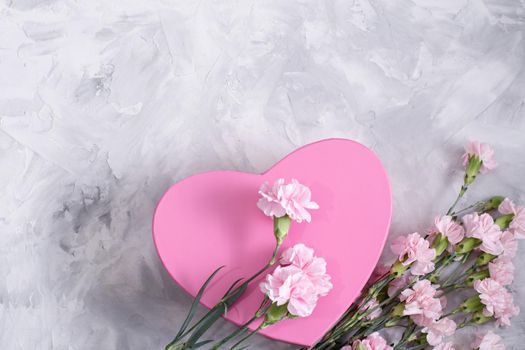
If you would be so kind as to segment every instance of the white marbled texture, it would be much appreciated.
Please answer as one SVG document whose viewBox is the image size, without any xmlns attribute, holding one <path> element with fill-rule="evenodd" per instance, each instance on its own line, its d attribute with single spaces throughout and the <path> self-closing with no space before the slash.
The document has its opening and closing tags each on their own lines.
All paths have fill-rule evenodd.
<svg viewBox="0 0 525 350">
<path fill-rule="evenodd" d="M 327 137 L 345 137 L 360 141 L 376 151 L 388 170 L 393 188 L 394 212 L 391 236 L 425 229 L 437 213 L 443 212 L 452 201 L 462 181 L 459 160 L 462 145 L 472 137 L 494 144 L 500 166 L 492 175 L 481 177 L 466 199 L 472 201 L 494 194 L 503 194 L 525 203 L 525 5 L 523 0 L 365 0 L 299 1 L 11 0 L 0 3 L 0 344 L 3 349 L 161 349 L 174 333 L 191 301 L 169 278 L 159 262 L 152 243 L 150 225 L 155 203 L 170 184 L 188 175 L 215 168 L 259 172 L 299 146 Z M 525 313 L 514 319 L 513 326 L 501 331 L 508 349 L 524 349 Z M 525 271 L 519 267 L 512 289 L 521 308 L 525 310 Z M 256 349 L 295 349 L 257 336 L 252 343 Z M 218 337 L 235 328 L 221 320 L 211 333 Z M 524 243 L 515 265 L 525 266 Z"/>
</svg>

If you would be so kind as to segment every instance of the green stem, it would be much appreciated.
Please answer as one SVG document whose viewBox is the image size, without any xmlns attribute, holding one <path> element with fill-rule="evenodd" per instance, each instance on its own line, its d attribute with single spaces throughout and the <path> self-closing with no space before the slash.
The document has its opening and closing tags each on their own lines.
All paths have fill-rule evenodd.
<svg viewBox="0 0 525 350">
<path fill-rule="evenodd" d="M 468 185 L 463 184 L 458 195 L 456 199 L 452 205 L 448 210 L 446 215 L 450 215 L 453 211 L 453 210 L 463 196 L 467 190 L 468 189 Z"/>
<path fill-rule="evenodd" d="M 215 350 L 220 348 L 220 347 L 232 339 L 236 337 L 249 330 L 248 326 L 254 321 L 264 315 L 267 311 L 269 307 L 269 300 L 266 296 L 255 313 L 253 317 L 246 322 L 240 327 L 229 335 L 217 342 L 212 346 L 211 350 Z"/>
<path fill-rule="evenodd" d="M 451 213 L 450 215 L 452 216 L 456 216 L 459 214 L 469 210 L 477 207 L 480 206 L 486 202 L 487 201 L 479 201 L 471 205 L 457 211 Z"/>
<path fill-rule="evenodd" d="M 244 342 L 257 333 L 257 332 L 266 327 L 266 325 L 263 321 L 256 329 L 248 334 L 242 338 L 229 349 L 232 350 L 236 349 Z"/>
<path fill-rule="evenodd" d="M 281 245 L 281 243 L 277 243 L 272 255 L 272 257 L 268 264 L 261 269 L 251 277 L 243 283 L 245 283 L 249 284 L 250 283 L 275 264 L 277 254 Z"/>
</svg>

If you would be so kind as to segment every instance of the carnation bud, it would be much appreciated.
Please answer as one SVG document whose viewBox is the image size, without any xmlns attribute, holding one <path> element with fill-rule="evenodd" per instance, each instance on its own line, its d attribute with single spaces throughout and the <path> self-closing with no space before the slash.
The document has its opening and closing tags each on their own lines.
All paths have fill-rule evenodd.
<svg viewBox="0 0 525 350">
<path fill-rule="evenodd" d="M 456 254 L 463 254 L 467 253 L 471 251 L 475 248 L 480 245 L 482 241 L 476 238 L 472 237 L 466 237 L 468 238 L 464 238 L 461 242 L 459 242 L 455 250 Z"/>
<path fill-rule="evenodd" d="M 404 272 L 408 269 L 409 265 L 405 266 L 400 260 L 397 260 L 393 265 L 391 269 L 391 272 L 394 277 L 398 277 L 402 276 Z"/>
<path fill-rule="evenodd" d="M 263 328 L 270 325 L 274 324 L 284 319 L 288 316 L 287 304 L 284 304 L 279 306 L 275 303 L 272 303 L 268 310 L 267 310 L 263 323 Z"/>
<path fill-rule="evenodd" d="M 484 202 L 482 208 L 480 209 L 484 212 L 487 212 L 498 208 L 499 206 L 503 201 L 505 197 L 501 196 L 495 196 L 493 197 L 492 197 L 488 200 Z"/>
<path fill-rule="evenodd" d="M 274 234 L 278 244 L 281 245 L 285 238 L 288 233 L 290 227 L 291 221 L 290 217 L 287 215 L 285 215 L 281 217 L 274 217 Z"/>
<path fill-rule="evenodd" d="M 405 303 L 399 303 L 392 309 L 391 314 L 394 317 L 400 317 L 404 315 Z"/>
<path fill-rule="evenodd" d="M 488 264 L 491 261 L 496 258 L 496 256 L 489 253 L 484 252 L 477 257 L 476 262 L 476 266 L 484 266 Z"/>
<path fill-rule="evenodd" d="M 514 214 L 511 213 L 511 214 L 502 215 L 495 220 L 495 224 L 497 224 L 502 230 L 507 228 L 513 219 L 514 218 Z"/>
<path fill-rule="evenodd" d="M 473 285 L 475 281 L 484 279 L 490 276 L 489 271 L 485 269 L 486 270 L 484 270 L 474 273 L 471 274 L 466 278 L 465 283 L 469 287 Z"/>
<path fill-rule="evenodd" d="M 355 349 L 356 350 L 367 350 L 367 347 L 361 343 L 359 343 Z"/>
<path fill-rule="evenodd" d="M 448 246 L 449 241 L 448 240 L 447 236 L 446 236 L 441 233 L 439 233 L 434 239 L 431 248 L 434 248 L 436 252 L 436 258 L 440 256 L 445 250 Z"/>
<path fill-rule="evenodd" d="M 476 155 L 469 155 L 468 162 L 466 169 L 464 180 L 464 184 L 467 185 L 473 183 L 481 167 L 482 162 L 480 158 Z"/>
<path fill-rule="evenodd" d="M 489 321 L 494 317 L 490 316 L 485 316 L 482 311 L 475 312 L 472 316 L 471 322 L 475 324 L 480 325 Z"/>
<path fill-rule="evenodd" d="M 483 305 L 478 294 L 477 294 L 473 296 L 464 301 L 459 307 L 460 310 L 465 313 L 477 312 L 483 309 Z"/>
</svg>

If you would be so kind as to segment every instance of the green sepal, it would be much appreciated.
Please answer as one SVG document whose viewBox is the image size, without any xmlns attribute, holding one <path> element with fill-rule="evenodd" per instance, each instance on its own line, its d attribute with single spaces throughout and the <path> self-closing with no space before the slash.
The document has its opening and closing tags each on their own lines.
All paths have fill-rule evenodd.
<svg viewBox="0 0 525 350">
<path fill-rule="evenodd" d="M 484 212 L 487 212 L 498 208 L 499 206 L 503 201 L 505 197 L 501 196 L 493 196 L 482 205 L 484 206 L 480 209 Z"/>
<path fill-rule="evenodd" d="M 460 308 L 462 312 L 467 313 L 476 312 L 482 310 L 484 306 L 482 303 L 480 298 L 478 294 L 475 295 L 469 298 L 462 303 L 459 308 Z"/>
<path fill-rule="evenodd" d="M 409 265 L 403 265 L 403 263 L 399 260 L 397 260 L 393 265 L 391 269 L 391 272 L 394 277 L 398 277 L 402 276 L 405 271 L 409 268 Z"/>
<path fill-rule="evenodd" d="M 475 324 L 480 325 L 485 323 L 493 319 L 493 317 L 491 316 L 485 316 L 482 311 L 475 312 L 472 316 L 471 322 Z"/>
<path fill-rule="evenodd" d="M 276 240 L 279 245 L 283 242 L 287 235 L 289 231 L 291 220 L 289 216 L 285 215 L 281 217 L 274 217 L 274 233 Z"/>
<path fill-rule="evenodd" d="M 405 303 L 398 303 L 392 310 L 390 314 L 394 317 L 401 317 L 404 315 Z"/>
<path fill-rule="evenodd" d="M 502 215 L 495 220 L 495 224 L 497 225 L 503 230 L 507 228 L 513 219 L 514 218 L 514 214 L 511 213 L 511 214 Z"/>
<path fill-rule="evenodd" d="M 478 156 L 474 155 L 469 155 L 468 162 L 466 169 L 464 180 L 464 184 L 467 185 L 473 183 L 481 167 L 482 163 L 481 159 Z"/>
<path fill-rule="evenodd" d="M 441 233 L 438 233 L 434 239 L 431 248 L 435 249 L 436 253 L 436 258 L 438 257 L 445 251 L 449 244 L 448 237 Z"/>
<path fill-rule="evenodd" d="M 265 318 L 263 324 L 267 325 L 266 326 L 274 324 L 284 319 L 288 316 L 287 303 L 279 306 L 275 303 L 273 303 L 269 308 L 267 312 L 266 313 Z"/>
<path fill-rule="evenodd" d="M 489 253 L 484 252 L 477 257 L 476 262 L 476 266 L 478 266 L 478 267 L 487 265 L 489 262 L 496 258 L 496 256 Z"/>
<path fill-rule="evenodd" d="M 484 270 L 477 272 L 470 275 L 466 278 L 465 283 L 469 287 L 473 285 L 475 281 L 480 280 L 482 280 L 488 277 L 489 277 L 489 271 L 487 270 Z"/>
<path fill-rule="evenodd" d="M 456 247 L 455 252 L 458 254 L 465 254 L 471 251 L 482 243 L 482 241 L 476 238 L 472 237 L 466 237 L 468 238 L 464 238 L 461 242 L 460 241 Z"/>
<path fill-rule="evenodd" d="M 215 270 L 206 280 L 199 290 L 194 299 L 191 305 L 190 309 L 186 318 L 180 328 L 175 338 L 166 348 L 167 350 L 169 345 L 173 345 L 182 338 L 185 334 L 185 332 L 191 321 L 196 311 L 201 299 L 204 292 L 208 285 L 215 276 L 224 266 L 221 266 Z"/>
</svg>

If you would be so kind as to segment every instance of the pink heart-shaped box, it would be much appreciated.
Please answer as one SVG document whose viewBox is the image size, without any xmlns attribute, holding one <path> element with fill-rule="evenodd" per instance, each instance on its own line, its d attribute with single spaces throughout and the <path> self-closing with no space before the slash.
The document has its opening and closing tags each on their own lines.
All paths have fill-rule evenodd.
<svg viewBox="0 0 525 350">
<path fill-rule="evenodd" d="M 333 289 L 326 297 L 322 297 L 311 316 L 284 321 L 260 331 L 271 338 L 310 347 L 325 334 L 357 297 L 371 274 L 381 254 L 388 232 L 391 216 L 391 195 L 386 173 L 377 157 L 367 148 L 356 142 L 343 139 L 328 139 L 304 146 L 290 154 L 263 174 L 254 174 L 231 171 L 216 171 L 191 176 L 173 185 L 163 196 L 156 209 L 153 222 L 154 241 L 159 255 L 166 269 L 179 285 L 194 297 L 201 285 L 216 267 L 227 265 L 211 284 L 201 300 L 202 304 L 209 308 L 217 302 L 232 282 L 241 277 L 249 277 L 267 263 L 275 244 L 272 219 L 264 215 L 256 205 L 259 197 L 258 190 L 263 182 L 284 178 L 288 182 L 293 178 L 310 187 L 313 199 L 321 208 L 311 211 L 312 223 L 293 223 L 282 249 L 301 242 L 315 249 L 317 255 L 327 260 L 327 271 L 332 277 Z M 263 298 L 258 286 L 264 275 L 247 289 L 244 295 L 224 317 L 239 326 L 251 317 Z M 255 328 L 259 323 L 255 323 L 250 327 Z"/>
</svg>

